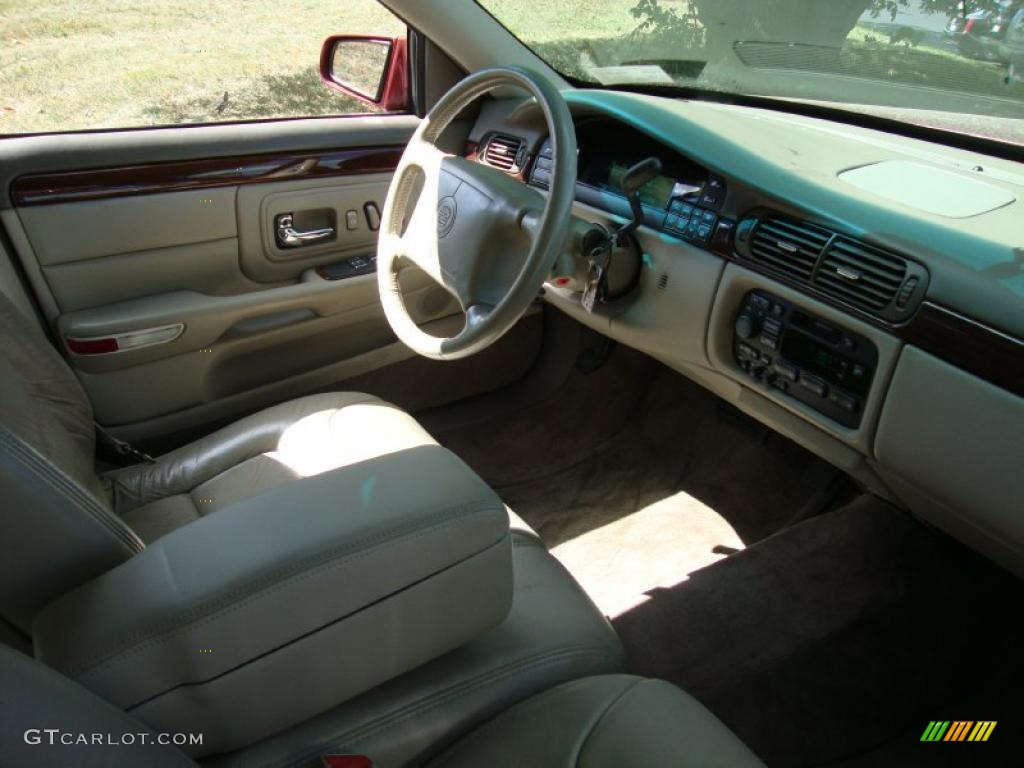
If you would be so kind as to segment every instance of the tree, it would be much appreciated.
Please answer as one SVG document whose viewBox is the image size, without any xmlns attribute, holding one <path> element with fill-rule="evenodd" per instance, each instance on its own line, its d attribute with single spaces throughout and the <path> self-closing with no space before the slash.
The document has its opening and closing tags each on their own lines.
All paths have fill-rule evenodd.
<svg viewBox="0 0 1024 768">
<path fill-rule="evenodd" d="M 709 60 L 726 55 L 728 47 L 736 40 L 754 40 L 792 42 L 825 47 L 840 47 L 863 14 L 868 11 L 874 18 L 895 20 L 899 9 L 917 7 L 924 11 L 950 16 L 963 15 L 975 10 L 994 9 L 999 0 L 940 0 L 779 0 L 691 0 L 685 3 L 669 3 L 664 0 L 638 0 L 630 13 L 640 21 L 637 31 L 670 40 L 675 47 L 702 48 Z"/>
</svg>

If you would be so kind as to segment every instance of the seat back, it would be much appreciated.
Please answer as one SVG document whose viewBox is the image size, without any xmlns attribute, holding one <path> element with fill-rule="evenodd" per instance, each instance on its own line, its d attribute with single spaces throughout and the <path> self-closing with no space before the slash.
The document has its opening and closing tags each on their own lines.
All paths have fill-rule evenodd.
<svg viewBox="0 0 1024 768">
<path fill-rule="evenodd" d="M 22 315 L 9 299 L 0 292 L 0 510 L 0 523 L 3 533 L 0 548 L 0 617 L 28 634 L 32 619 L 39 609 L 73 587 L 119 564 L 144 547 L 140 540 L 114 513 L 94 467 L 95 436 L 91 407 L 83 389 L 68 366 L 36 325 Z"/>
</svg>

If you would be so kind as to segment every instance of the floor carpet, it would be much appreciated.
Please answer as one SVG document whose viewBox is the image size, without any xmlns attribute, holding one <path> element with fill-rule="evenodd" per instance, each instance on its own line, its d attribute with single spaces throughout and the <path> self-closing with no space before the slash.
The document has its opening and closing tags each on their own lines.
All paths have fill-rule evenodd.
<svg viewBox="0 0 1024 768">
<path fill-rule="evenodd" d="M 628 651 L 634 672 L 669 679 L 701 700 L 740 735 L 770 766 L 813 766 L 1006 765 L 1013 730 L 1022 722 L 1020 700 L 999 691 L 1013 676 L 1020 682 L 1022 589 L 1019 581 L 905 514 L 869 496 L 850 505 L 799 524 L 695 573 L 678 586 L 653 592 L 647 602 L 616 618 L 613 623 Z M 930 720 L 1001 720 L 1005 728 L 991 744 L 938 746 L 918 741 Z"/>
<path fill-rule="evenodd" d="M 440 442 L 461 456 L 498 491 L 507 504 L 535 528 L 552 551 L 569 568 L 606 615 L 613 617 L 644 600 L 649 589 L 673 585 L 691 573 L 779 530 L 804 509 L 820 503 L 823 488 L 834 494 L 843 477 L 832 467 L 645 356 L 619 347 L 607 364 L 589 375 L 574 370 L 555 392 L 528 407 L 435 433 Z"/>
<path fill-rule="evenodd" d="M 464 458 L 536 530 L 611 620 L 625 643 L 632 671 L 671 680 L 704 702 L 771 766 L 816 766 L 1003 765 L 1020 722 L 1022 589 L 1020 582 L 903 513 L 871 497 L 858 498 L 848 480 L 829 465 L 647 357 L 620 347 L 595 371 L 570 370 L 560 385 L 541 397 L 496 410 L 476 406 L 471 419 L 444 419 L 432 430 L 439 440 Z M 920 736 L 930 719 L 995 719 L 1004 718 L 988 745 L 921 744 Z"/>
</svg>

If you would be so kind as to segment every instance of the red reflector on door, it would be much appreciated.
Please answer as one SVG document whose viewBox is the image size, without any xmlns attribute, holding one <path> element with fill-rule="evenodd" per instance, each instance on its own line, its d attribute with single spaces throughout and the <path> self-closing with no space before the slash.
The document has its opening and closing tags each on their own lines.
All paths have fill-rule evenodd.
<svg viewBox="0 0 1024 768">
<path fill-rule="evenodd" d="M 84 355 L 99 354 L 117 352 L 119 348 L 118 342 L 116 338 L 80 339 L 69 338 L 65 339 L 68 348 L 72 353 Z"/>
<path fill-rule="evenodd" d="M 322 757 L 324 768 L 373 768 L 373 764 L 369 757 L 359 755 L 326 755 Z"/>
</svg>

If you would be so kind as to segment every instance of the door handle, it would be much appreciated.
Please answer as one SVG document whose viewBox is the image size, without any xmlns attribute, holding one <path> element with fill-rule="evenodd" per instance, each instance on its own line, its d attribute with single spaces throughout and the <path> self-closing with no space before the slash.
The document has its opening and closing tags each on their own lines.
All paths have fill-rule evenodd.
<svg viewBox="0 0 1024 768">
<path fill-rule="evenodd" d="M 302 231 L 296 230 L 294 226 L 293 214 L 279 214 L 275 219 L 277 244 L 283 248 L 293 248 L 311 245 L 333 239 L 335 235 L 335 229 L 331 227 L 325 227 Z"/>
</svg>

